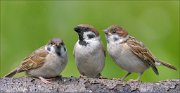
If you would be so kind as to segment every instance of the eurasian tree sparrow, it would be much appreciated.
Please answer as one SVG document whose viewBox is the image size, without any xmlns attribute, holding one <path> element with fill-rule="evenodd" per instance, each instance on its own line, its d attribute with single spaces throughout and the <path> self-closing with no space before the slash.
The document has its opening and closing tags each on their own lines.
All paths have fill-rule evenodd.
<svg viewBox="0 0 180 93">
<path fill-rule="evenodd" d="M 79 39 L 76 43 L 74 49 L 74 55 L 76 64 L 79 71 L 81 75 L 81 76 L 85 76 L 93 78 L 99 77 L 104 67 L 105 63 L 105 51 L 103 45 L 101 43 L 99 34 L 97 30 L 92 26 L 85 24 L 81 24 L 74 28 L 74 29 L 77 33 L 79 37 Z"/>
<path fill-rule="evenodd" d="M 176 70 L 177 69 L 173 66 L 167 63 L 163 62 L 159 60 L 151 54 L 149 50 L 145 47 L 143 43 L 137 40 L 133 37 L 127 34 L 129 33 L 126 31 L 121 27 L 116 25 L 111 25 L 113 26 L 108 27 L 105 31 L 107 42 L 107 49 L 109 53 L 112 58 L 116 63 L 118 65 L 123 69 L 127 71 L 128 72 L 122 79 L 122 80 L 124 79 L 133 72 L 139 73 L 139 77 L 135 80 L 139 80 L 142 75 L 144 71 L 150 67 L 152 68 L 156 75 L 159 75 L 158 70 L 156 67 L 156 65 L 162 65 L 168 67 L 168 68 Z"/>
<path fill-rule="evenodd" d="M 64 44 L 62 40 L 58 38 L 53 38 L 53 39 L 49 41 L 49 43 L 42 47 L 38 49 L 23 60 L 21 65 L 14 70 L 12 71 L 4 77 L 11 77 L 15 75 L 16 73 L 25 72 L 29 75 L 34 77 L 38 77 L 40 79 L 45 83 L 51 83 L 44 78 L 49 78 L 58 76 L 64 69 L 68 61 L 67 56 L 67 52 Z"/>
</svg>

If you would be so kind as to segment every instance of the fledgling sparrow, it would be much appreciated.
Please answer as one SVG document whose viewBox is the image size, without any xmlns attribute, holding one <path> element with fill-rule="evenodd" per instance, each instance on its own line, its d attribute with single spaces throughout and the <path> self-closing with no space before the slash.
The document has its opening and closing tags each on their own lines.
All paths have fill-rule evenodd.
<svg viewBox="0 0 180 93">
<path fill-rule="evenodd" d="M 74 49 L 74 55 L 76 64 L 79 71 L 81 75 L 81 76 L 92 77 L 90 78 L 95 78 L 99 77 L 104 67 L 105 63 L 105 51 L 103 45 L 101 43 L 99 33 L 94 27 L 86 24 L 81 24 L 74 28 L 74 29 L 77 33 L 79 37 L 79 39 L 76 43 Z"/>
<path fill-rule="evenodd" d="M 116 25 L 111 25 L 113 26 L 108 27 L 105 31 L 107 42 L 107 49 L 109 53 L 112 58 L 116 63 L 118 65 L 123 69 L 127 71 L 128 72 L 122 79 L 122 80 L 124 79 L 133 72 L 139 73 L 139 77 L 135 80 L 139 80 L 142 75 L 144 71 L 150 67 L 152 68 L 156 75 L 159 75 L 158 70 L 156 67 L 156 65 L 162 65 L 168 67 L 168 68 L 176 70 L 177 69 L 173 66 L 167 63 L 163 62 L 159 60 L 151 54 L 149 50 L 145 47 L 143 43 L 139 41 L 135 38 L 127 34 L 129 33 L 126 31 L 121 27 Z"/>
<path fill-rule="evenodd" d="M 14 70 L 12 71 L 4 77 L 11 77 L 15 75 L 16 73 L 25 72 L 29 75 L 35 77 L 37 77 L 45 83 L 51 83 L 44 78 L 50 78 L 58 76 L 64 69 L 67 64 L 68 60 L 67 57 L 67 53 L 66 48 L 62 40 L 58 38 L 53 38 L 44 46 L 36 50 L 22 61 L 21 65 Z"/>
</svg>

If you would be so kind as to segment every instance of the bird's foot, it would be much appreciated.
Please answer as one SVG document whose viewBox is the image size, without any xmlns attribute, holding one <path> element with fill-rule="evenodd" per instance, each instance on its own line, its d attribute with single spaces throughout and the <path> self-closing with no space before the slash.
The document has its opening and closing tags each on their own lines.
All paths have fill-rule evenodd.
<svg viewBox="0 0 180 93">
<path fill-rule="evenodd" d="M 97 77 L 100 79 L 108 79 L 108 78 L 101 75 L 102 76 Z"/>
<path fill-rule="evenodd" d="M 121 82 L 121 79 L 117 78 L 112 78 L 112 80 L 120 80 Z"/>
<path fill-rule="evenodd" d="M 84 75 L 80 75 L 80 78 L 86 78 L 88 77 Z"/>
<path fill-rule="evenodd" d="M 130 79 L 128 82 L 136 83 L 141 81 L 138 79 L 132 80 L 134 79 Z"/>
<path fill-rule="evenodd" d="M 53 79 L 46 79 L 42 77 L 38 77 L 43 83 L 47 84 L 51 84 L 53 82 L 49 82 Z"/>
</svg>

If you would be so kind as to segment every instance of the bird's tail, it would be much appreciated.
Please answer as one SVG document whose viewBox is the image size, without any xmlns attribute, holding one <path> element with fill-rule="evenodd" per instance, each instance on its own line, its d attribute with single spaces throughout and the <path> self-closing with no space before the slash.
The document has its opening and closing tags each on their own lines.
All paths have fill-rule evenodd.
<svg viewBox="0 0 180 93">
<path fill-rule="evenodd" d="M 3 77 L 12 77 L 19 71 L 16 69 L 12 71 Z"/>
<path fill-rule="evenodd" d="M 176 70 L 178 69 L 174 66 L 168 63 L 166 63 L 162 61 L 158 61 L 160 64 L 168 68 L 175 70 Z"/>
</svg>

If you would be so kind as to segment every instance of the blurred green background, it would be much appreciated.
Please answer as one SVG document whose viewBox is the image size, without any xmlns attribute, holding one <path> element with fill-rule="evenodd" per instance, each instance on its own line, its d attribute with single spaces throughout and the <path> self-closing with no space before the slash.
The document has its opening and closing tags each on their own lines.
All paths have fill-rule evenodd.
<svg viewBox="0 0 180 93">
<path fill-rule="evenodd" d="M 156 57 L 170 63 L 178 68 L 178 71 L 174 71 L 169 69 L 162 66 L 158 67 L 160 75 L 156 76 L 152 70 L 153 69 L 148 69 L 142 76 L 141 80 L 146 81 L 154 81 L 179 78 L 179 55 L 180 57 L 179 50 L 179 1 L 1 1 L 1 51 L 0 78 L 6 74 L 13 69 L 19 65 L 22 59 L 28 55 L 36 49 L 47 43 L 48 40 L 54 37 L 58 37 L 63 39 L 65 43 L 68 50 L 68 57 L 69 59 L 68 64 L 62 74 L 64 77 L 74 76 L 78 77 L 79 75 L 78 71 L 75 64 L 73 56 L 73 48 L 78 38 L 77 34 L 72 29 L 79 24 L 85 23 L 90 24 L 97 28 L 100 33 L 102 41 L 106 47 L 106 42 L 103 30 L 109 26 L 115 24 L 123 26 L 129 33 L 131 35 L 135 37 L 146 45 Z M 112 60 L 109 55 L 107 55 L 105 67 L 102 73 L 103 76 L 111 78 L 119 78 L 125 75 L 127 73 L 118 67 Z M 139 74 L 133 74 L 128 77 L 129 80 L 131 78 L 136 79 Z M 23 74 L 19 74 L 15 77 L 23 76 Z"/>
</svg>

